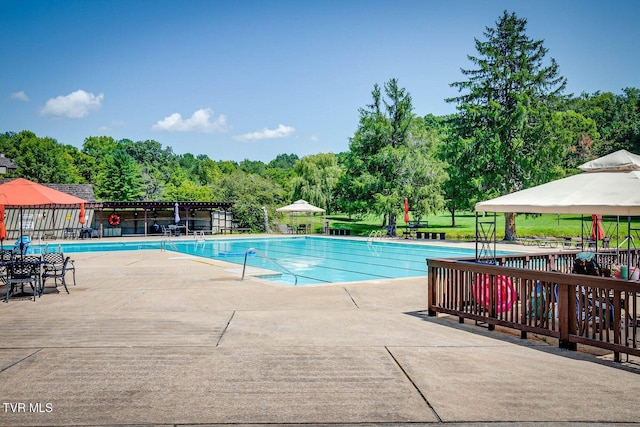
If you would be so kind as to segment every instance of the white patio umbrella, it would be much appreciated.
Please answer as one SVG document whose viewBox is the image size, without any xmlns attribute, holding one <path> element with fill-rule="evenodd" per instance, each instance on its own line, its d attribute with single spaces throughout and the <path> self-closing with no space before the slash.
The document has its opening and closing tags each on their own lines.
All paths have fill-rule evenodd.
<svg viewBox="0 0 640 427">
<path fill-rule="evenodd" d="M 289 205 L 276 209 L 276 212 L 287 213 L 291 215 L 308 213 L 312 214 L 319 213 L 325 213 L 325 210 L 319 207 L 309 204 L 307 201 L 300 199 Z"/>
<path fill-rule="evenodd" d="M 640 215 L 640 156 L 624 150 L 620 150 L 586 163 L 580 166 L 582 173 L 516 192 L 493 199 L 477 203 L 475 207 L 478 212 L 551 213 L 628 216 L 628 229 L 627 239 L 628 259 L 630 261 L 631 226 L 630 217 Z"/>
<path fill-rule="evenodd" d="M 581 165 L 582 173 L 516 192 L 493 199 L 477 203 L 475 207 L 477 211 L 485 212 L 548 213 L 588 214 L 597 214 L 627 216 L 640 216 L 640 156 L 624 150 L 619 151 Z"/>
<path fill-rule="evenodd" d="M 315 206 L 308 203 L 307 201 L 300 199 L 289 205 L 276 209 L 277 212 L 298 213 L 323 213 L 326 211 L 323 209 Z"/>
<path fill-rule="evenodd" d="M 180 221 L 179 208 L 179 207 L 178 203 L 176 202 L 174 206 L 174 221 L 177 226 Z"/>
</svg>

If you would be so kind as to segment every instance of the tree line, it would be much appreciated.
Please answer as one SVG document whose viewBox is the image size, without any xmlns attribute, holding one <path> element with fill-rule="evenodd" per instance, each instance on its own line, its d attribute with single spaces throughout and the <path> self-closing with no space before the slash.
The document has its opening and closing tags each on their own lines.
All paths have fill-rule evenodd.
<svg viewBox="0 0 640 427">
<path fill-rule="evenodd" d="M 98 200 L 123 201 L 163 200 L 172 201 L 235 201 L 234 215 L 243 227 L 262 230 L 264 205 L 272 216 L 276 208 L 297 199 L 304 199 L 333 213 L 341 213 L 357 218 L 374 213 L 382 218 L 382 225 L 394 225 L 407 197 L 414 218 L 449 210 L 454 226 L 456 212 L 471 210 L 477 202 L 577 173 L 579 164 L 619 149 L 640 153 L 640 88 L 621 88 L 621 93 L 599 92 L 576 95 L 565 93 L 566 81 L 541 41 L 529 38 L 526 33 L 526 20 L 506 12 L 475 41 L 476 53 L 468 56 L 471 66 L 462 70 L 465 81 L 451 83 L 460 93 L 447 101 L 456 105 L 456 113 L 446 116 L 417 116 L 414 112 L 410 92 L 395 78 L 372 87 L 371 103 L 361 108 L 357 130 L 349 139 L 349 149 L 341 153 L 321 153 L 300 158 L 294 154 L 281 154 L 267 163 L 246 159 L 240 162 L 210 159 L 207 155 L 177 154 L 157 141 L 116 140 L 108 136 L 89 136 L 80 148 L 26 131 L 0 133 L 0 150 L 18 166 L 7 177 L 18 176 L 44 183 L 92 183 Z M 505 239 L 516 237 L 515 215 L 506 213 Z"/>
</svg>

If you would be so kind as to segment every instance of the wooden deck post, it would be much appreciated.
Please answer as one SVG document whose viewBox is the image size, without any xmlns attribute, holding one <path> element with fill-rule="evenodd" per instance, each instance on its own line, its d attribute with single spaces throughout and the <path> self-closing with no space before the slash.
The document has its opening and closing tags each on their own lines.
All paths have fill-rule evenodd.
<svg viewBox="0 0 640 427">
<path fill-rule="evenodd" d="M 571 350 L 576 350 L 578 345 L 574 342 L 570 342 L 569 336 L 577 333 L 576 320 L 575 287 L 566 284 L 558 283 L 558 304 L 559 330 L 560 334 L 559 341 L 559 347 Z"/>
</svg>

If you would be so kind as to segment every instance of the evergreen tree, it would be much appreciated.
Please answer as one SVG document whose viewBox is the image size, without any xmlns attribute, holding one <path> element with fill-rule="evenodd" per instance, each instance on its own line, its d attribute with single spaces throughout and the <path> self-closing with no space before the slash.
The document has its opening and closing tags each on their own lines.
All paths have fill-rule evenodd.
<svg viewBox="0 0 640 427">
<path fill-rule="evenodd" d="M 459 157 L 460 161 L 468 163 L 455 166 L 468 168 L 469 173 L 459 185 L 472 186 L 479 199 L 486 199 L 520 190 L 556 178 L 557 167 L 562 161 L 563 153 L 551 136 L 551 111 L 560 100 L 567 81 L 559 75 L 557 62 L 552 58 L 547 64 L 544 59 L 548 51 L 543 45 L 543 41 L 533 40 L 526 35 L 527 21 L 505 11 L 496 24 L 496 28 L 486 28 L 484 41 L 476 39 L 475 44 L 478 56 L 467 56 L 476 68 L 461 70 L 468 80 L 451 84 L 463 94 L 447 101 L 457 103 L 459 114 L 455 124 L 458 139 L 465 154 Z M 505 240 L 516 239 L 515 214 L 507 212 L 505 224 Z M 474 153 L 470 159 L 466 153 Z"/>
<path fill-rule="evenodd" d="M 141 168 L 125 150 L 120 148 L 115 150 L 112 154 L 105 156 L 102 168 L 98 174 L 96 180 L 95 194 L 100 200 L 119 201 L 135 201 L 142 200 L 144 193 L 144 189 L 142 177 Z"/>
</svg>

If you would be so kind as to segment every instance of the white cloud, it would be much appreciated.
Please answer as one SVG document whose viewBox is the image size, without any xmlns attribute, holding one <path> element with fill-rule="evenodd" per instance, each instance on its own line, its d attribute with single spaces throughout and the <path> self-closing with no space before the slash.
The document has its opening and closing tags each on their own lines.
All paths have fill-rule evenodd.
<svg viewBox="0 0 640 427">
<path fill-rule="evenodd" d="M 124 126 L 125 122 L 121 120 L 111 121 L 111 125 L 103 125 L 98 128 L 98 132 L 103 133 L 107 132 L 111 130 L 116 127 L 120 127 Z"/>
<path fill-rule="evenodd" d="M 102 93 L 96 96 L 83 90 L 78 90 L 68 95 L 49 99 L 41 110 L 41 114 L 61 117 L 78 118 L 85 117 L 90 111 L 99 109 L 102 105 L 104 97 Z"/>
<path fill-rule="evenodd" d="M 194 112 L 190 118 L 185 119 L 178 113 L 174 113 L 157 122 L 156 124 L 152 126 L 152 130 L 176 132 L 199 132 L 204 133 L 219 132 L 223 132 L 227 130 L 226 115 L 219 115 L 215 120 L 211 121 L 214 111 L 208 107 Z"/>
<path fill-rule="evenodd" d="M 251 141 L 267 139 L 283 138 L 288 136 L 295 132 L 295 128 L 279 124 L 276 129 L 269 129 L 265 128 L 259 131 L 249 133 L 241 135 L 234 137 L 235 140 L 242 141 Z"/>
<path fill-rule="evenodd" d="M 12 93 L 10 96 L 11 99 L 16 100 L 27 102 L 30 100 L 24 91 L 20 91 L 18 92 Z"/>
</svg>

